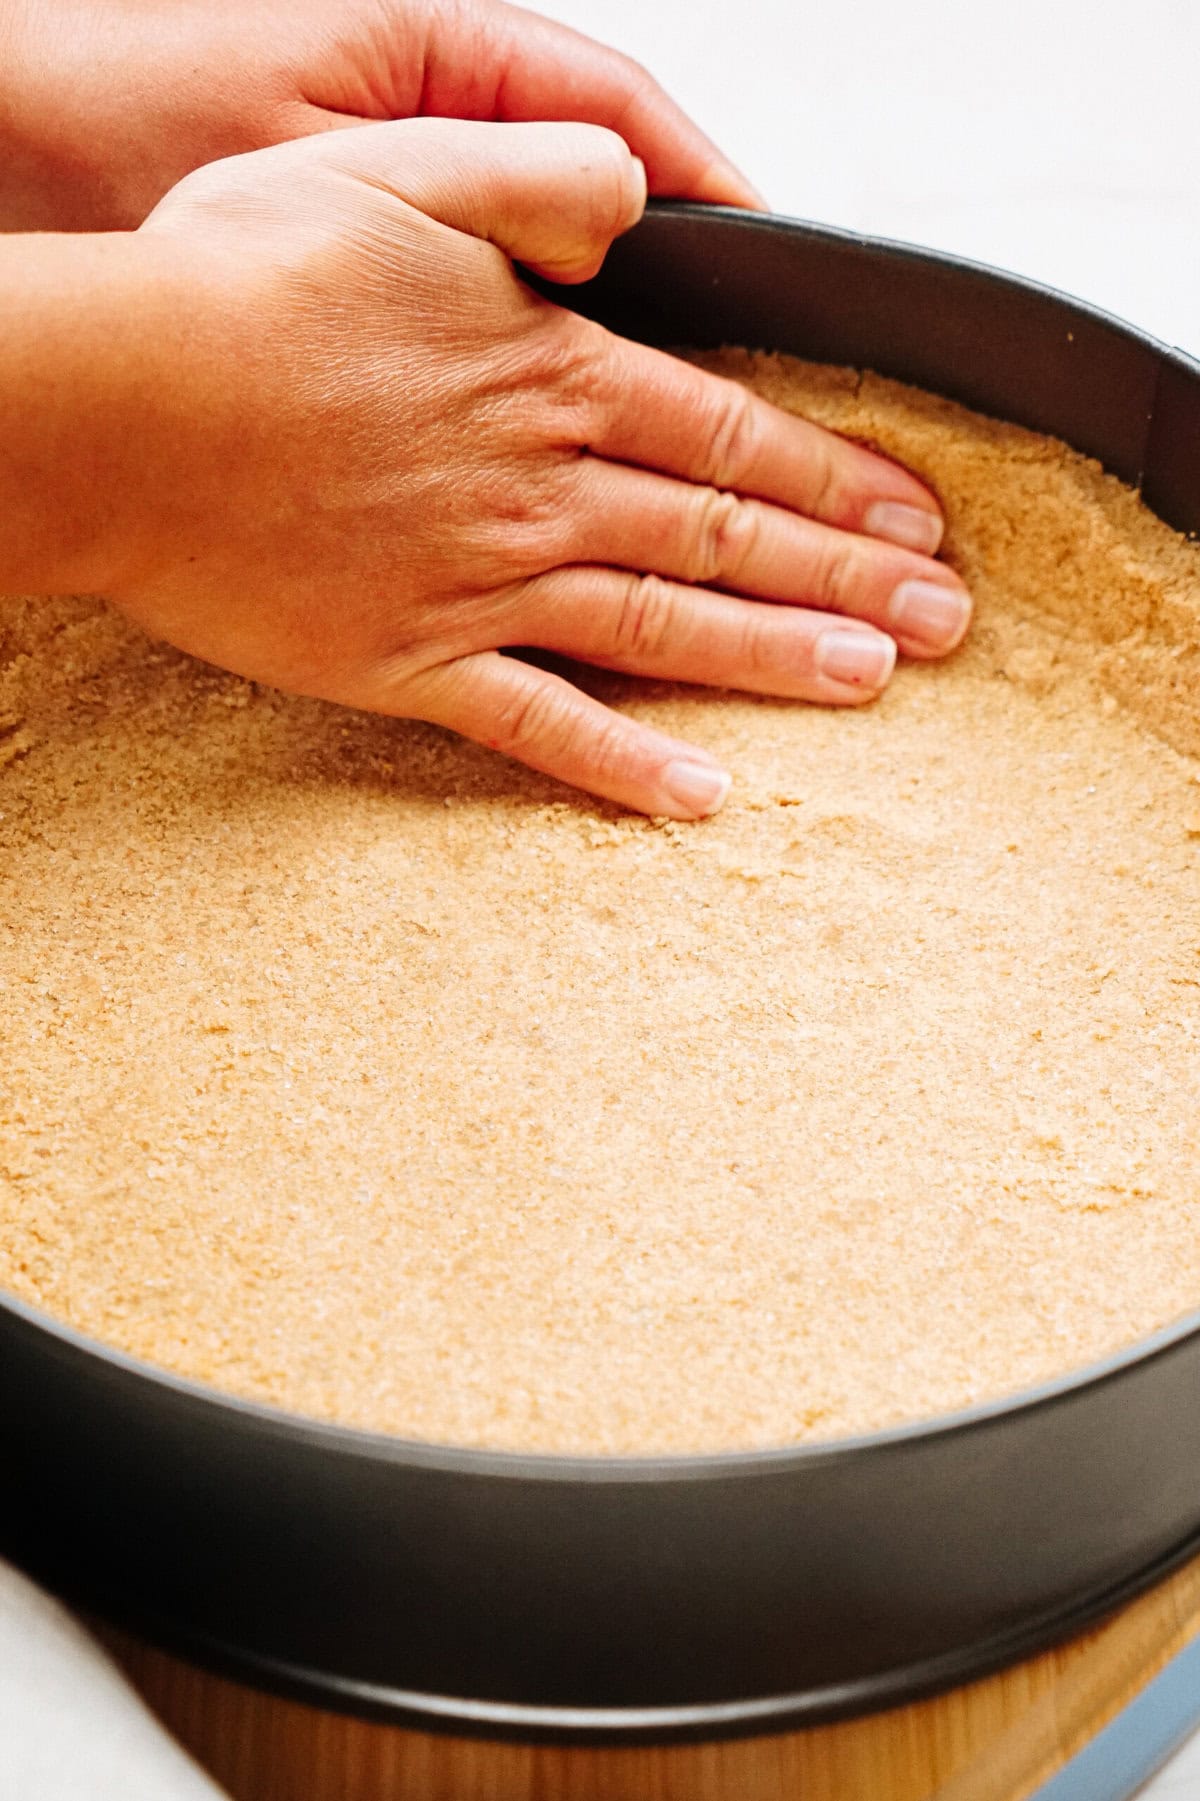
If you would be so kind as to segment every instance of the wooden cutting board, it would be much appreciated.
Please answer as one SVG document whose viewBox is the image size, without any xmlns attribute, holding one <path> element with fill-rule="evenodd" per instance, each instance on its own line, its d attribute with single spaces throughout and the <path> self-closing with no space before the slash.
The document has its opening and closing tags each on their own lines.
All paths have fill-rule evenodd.
<svg viewBox="0 0 1200 1801">
<path fill-rule="evenodd" d="M 854 1721 L 773 1738 L 695 1746 L 598 1751 L 497 1744 L 438 1737 L 358 1721 L 261 1694 L 204 1673 L 120 1634 L 105 1634 L 109 1644 L 158 1715 L 237 1801 L 1024 1801 L 1200 1631 L 1200 1558 L 1107 1623 L 1068 1645 L 1000 1675 L 923 1703 Z"/>
</svg>

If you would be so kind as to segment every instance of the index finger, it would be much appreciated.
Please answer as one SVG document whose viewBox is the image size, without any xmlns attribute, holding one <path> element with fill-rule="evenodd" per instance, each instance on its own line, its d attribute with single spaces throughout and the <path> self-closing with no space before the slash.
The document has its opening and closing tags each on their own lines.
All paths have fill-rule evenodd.
<svg viewBox="0 0 1200 1801">
<path fill-rule="evenodd" d="M 940 545 L 944 522 L 937 498 L 915 475 L 885 457 L 801 417 L 775 406 L 734 380 L 712 374 L 680 359 L 606 333 L 588 449 L 613 461 L 641 466 L 696 483 L 770 502 L 834 527 L 887 540 L 931 557 Z"/>
</svg>

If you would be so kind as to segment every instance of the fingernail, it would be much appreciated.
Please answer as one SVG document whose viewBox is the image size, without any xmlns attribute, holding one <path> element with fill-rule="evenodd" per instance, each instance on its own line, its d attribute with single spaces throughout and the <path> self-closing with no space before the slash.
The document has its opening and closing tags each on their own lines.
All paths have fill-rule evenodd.
<svg viewBox="0 0 1200 1801">
<path fill-rule="evenodd" d="M 634 155 L 631 159 L 633 167 L 633 193 L 627 213 L 624 230 L 631 229 L 642 217 L 645 211 L 648 195 L 648 180 L 644 161 Z"/>
<path fill-rule="evenodd" d="M 734 163 L 724 156 L 719 156 L 709 172 L 705 184 L 706 191 L 724 186 L 725 193 L 707 192 L 704 197 L 740 207 L 750 206 L 764 212 L 770 212 L 770 204 L 768 200 Z"/>
<path fill-rule="evenodd" d="M 917 641 L 928 649 L 943 652 L 953 649 L 964 637 L 970 621 L 972 609 L 970 597 L 962 590 L 935 583 L 915 579 L 902 582 L 894 591 L 889 604 L 887 622 L 890 629 L 903 636 Z"/>
<path fill-rule="evenodd" d="M 883 689 L 893 672 L 897 653 L 895 642 L 880 633 L 834 628 L 821 633 L 815 648 L 815 662 L 818 673 L 834 682 L 870 691 Z"/>
<path fill-rule="evenodd" d="M 735 173 L 753 199 L 760 211 L 767 212 L 771 211 L 769 199 L 740 171 L 735 169 Z"/>
<path fill-rule="evenodd" d="M 879 501 L 869 507 L 863 519 L 863 529 L 869 535 L 886 540 L 919 553 L 933 555 L 941 544 L 944 528 L 943 521 L 936 513 L 902 503 Z"/>
<path fill-rule="evenodd" d="M 716 813 L 724 803 L 730 790 L 732 778 L 728 772 L 691 761 L 677 760 L 668 764 L 662 772 L 662 789 L 672 812 L 677 809 L 689 817 L 703 817 Z"/>
</svg>

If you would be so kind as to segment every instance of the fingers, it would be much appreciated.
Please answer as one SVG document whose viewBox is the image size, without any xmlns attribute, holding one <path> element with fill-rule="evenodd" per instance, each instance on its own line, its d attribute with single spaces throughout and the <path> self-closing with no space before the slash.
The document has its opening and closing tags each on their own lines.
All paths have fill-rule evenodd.
<svg viewBox="0 0 1200 1801">
<path fill-rule="evenodd" d="M 614 238 L 632 226 L 643 213 L 646 197 L 646 170 L 620 137 L 597 126 L 571 123 L 487 124 L 461 120 L 423 119 L 381 125 L 343 135 L 336 150 L 340 166 L 453 229 L 493 243 L 512 258 L 556 282 L 579 282 L 595 274 Z"/>
<path fill-rule="evenodd" d="M 606 334 L 608 340 L 599 351 L 596 416 L 589 447 L 606 457 L 773 502 L 842 529 L 889 540 L 913 551 L 932 556 L 941 541 L 943 522 L 937 499 L 916 477 L 888 459 L 771 404 L 744 387 L 665 354 Z"/>
<path fill-rule="evenodd" d="M 833 705 L 858 705 L 874 699 L 890 679 L 897 658 L 894 640 L 869 625 L 802 609 L 750 602 L 663 579 L 589 565 L 557 570 L 528 584 L 521 603 L 520 624 L 523 641 L 599 665 L 637 675 L 716 686 Z"/>
<path fill-rule="evenodd" d="M 857 704 L 875 697 L 891 675 L 896 656 L 893 640 L 865 624 L 832 621 L 826 616 L 745 601 L 610 569 L 583 566 L 561 569 L 529 583 L 520 595 L 520 628 L 527 640 L 611 668 L 835 704 Z M 728 794 L 731 778 L 708 753 L 612 711 L 555 675 L 494 651 L 468 655 L 407 678 L 398 693 L 366 695 L 363 704 L 439 723 L 574 786 L 654 816 L 696 820 L 719 810 Z"/>
<path fill-rule="evenodd" d="M 426 114 L 505 121 L 544 120 L 582 121 L 615 130 L 646 165 L 651 193 L 753 208 L 764 204 L 753 188 L 643 68 L 626 57 L 561 24 L 514 6 L 494 5 L 484 9 L 452 7 L 426 42 L 419 105 Z M 410 8 L 405 4 L 398 24 L 406 39 L 412 34 Z"/>
<path fill-rule="evenodd" d="M 579 522 L 573 553 L 579 562 L 614 564 L 626 570 L 651 571 L 687 584 L 713 585 L 737 594 L 861 618 L 889 633 L 906 655 L 923 658 L 946 655 L 963 640 L 971 617 L 971 601 L 961 581 L 948 567 L 886 543 L 834 529 L 777 506 L 587 457 L 579 466 L 572 512 Z"/>
<path fill-rule="evenodd" d="M 444 725 L 564 782 L 652 816 L 691 820 L 717 812 L 728 794 L 731 779 L 707 753 L 612 711 L 555 675 L 495 652 L 467 656 L 407 682 L 394 710 Z"/>
</svg>

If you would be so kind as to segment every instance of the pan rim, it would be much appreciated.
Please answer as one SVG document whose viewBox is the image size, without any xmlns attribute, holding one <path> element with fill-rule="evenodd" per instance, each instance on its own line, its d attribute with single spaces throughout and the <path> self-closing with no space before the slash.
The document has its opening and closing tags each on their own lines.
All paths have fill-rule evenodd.
<svg viewBox="0 0 1200 1801">
<path fill-rule="evenodd" d="M 1051 1409 L 1082 1391 L 1096 1391 L 1200 1337 L 1200 1308 L 1106 1356 L 1049 1380 L 946 1413 L 920 1417 L 851 1437 L 739 1450 L 634 1454 L 522 1451 L 413 1439 L 299 1413 L 271 1403 L 234 1394 L 148 1362 L 87 1334 L 0 1288 L 0 1325 L 6 1315 L 28 1333 L 52 1341 L 61 1352 L 136 1385 L 164 1392 L 186 1407 L 230 1420 L 273 1437 L 285 1437 L 328 1455 L 478 1477 L 563 1484 L 616 1484 L 695 1483 L 739 1477 L 771 1477 L 876 1455 L 889 1455 L 986 1428 L 997 1421 Z"/>
<path fill-rule="evenodd" d="M 936 266 L 975 277 L 989 287 L 1000 286 L 1052 302 L 1151 351 L 1185 373 L 1200 376 L 1200 355 L 1172 344 L 1106 308 L 1066 290 L 979 259 L 886 236 L 878 236 L 795 215 L 760 213 L 726 205 L 652 199 L 647 205 L 647 215 L 699 219 L 719 218 L 742 229 L 759 230 L 766 228 L 783 236 L 800 236 L 905 261 Z"/>
</svg>

